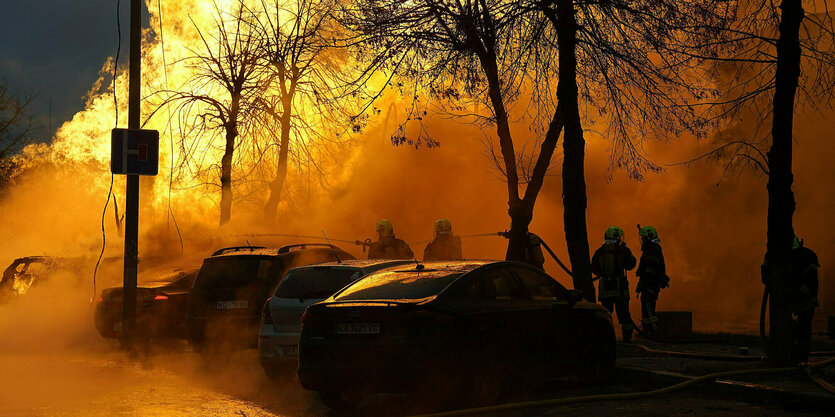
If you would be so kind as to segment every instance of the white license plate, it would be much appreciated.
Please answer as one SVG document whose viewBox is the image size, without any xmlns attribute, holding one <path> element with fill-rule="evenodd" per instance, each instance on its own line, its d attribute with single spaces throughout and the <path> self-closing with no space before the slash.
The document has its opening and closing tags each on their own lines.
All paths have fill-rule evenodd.
<svg viewBox="0 0 835 417">
<path fill-rule="evenodd" d="M 234 300 L 230 301 L 217 301 L 216 305 L 216 309 L 243 309 L 247 308 L 248 304 L 248 300 Z"/>
<path fill-rule="evenodd" d="M 296 345 L 281 345 L 285 357 L 297 357 L 298 355 L 298 346 Z"/>
<path fill-rule="evenodd" d="M 335 327 L 335 334 L 380 334 L 380 323 L 338 323 Z"/>
</svg>

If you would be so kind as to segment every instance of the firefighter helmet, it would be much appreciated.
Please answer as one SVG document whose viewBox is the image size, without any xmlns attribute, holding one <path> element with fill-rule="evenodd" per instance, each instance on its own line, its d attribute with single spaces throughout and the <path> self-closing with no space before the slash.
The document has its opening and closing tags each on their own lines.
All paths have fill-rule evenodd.
<svg viewBox="0 0 835 417">
<path fill-rule="evenodd" d="M 452 234 L 452 224 L 448 219 L 442 218 L 437 220 L 433 224 L 435 232 L 439 234 Z"/>
<path fill-rule="evenodd" d="M 644 226 L 639 229 L 639 235 L 644 238 L 651 241 L 652 240 L 658 239 L 658 235 L 657 231 L 654 227 L 650 226 Z"/>
<path fill-rule="evenodd" d="M 393 226 L 391 222 L 385 219 L 381 219 L 383 220 L 378 221 L 376 225 L 376 230 L 379 234 L 379 232 L 383 232 L 384 235 L 392 235 L 394 234 L 393 230 Z"/>
<path fill-rule="evenodd" d="M 621 240 L 624 235 L 624 230 L 617 226 L 610 226 L 608 229 L 607 227 L 604 237 L 607 240 Z"/>
</svg>

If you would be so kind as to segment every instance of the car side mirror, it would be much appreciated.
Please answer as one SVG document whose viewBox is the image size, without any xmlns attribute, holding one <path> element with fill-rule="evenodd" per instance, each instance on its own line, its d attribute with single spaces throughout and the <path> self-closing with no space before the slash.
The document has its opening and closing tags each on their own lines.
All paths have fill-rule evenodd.
<svg viewBox="0 0 835 417">
<path fill-rule="evenodd" d="M 573 305 L 582 300 L 584 299 L 582 290 L 576 289 L 570 289 L 572 290 L 568 290 L 568 299 L 569 305 L 573 306 Z"/>
</svg>

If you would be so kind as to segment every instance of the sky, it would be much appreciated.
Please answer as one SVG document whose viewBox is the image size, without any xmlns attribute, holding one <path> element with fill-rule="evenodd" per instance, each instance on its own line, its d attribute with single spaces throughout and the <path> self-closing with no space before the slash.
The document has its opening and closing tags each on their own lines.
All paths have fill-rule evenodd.
<svg viewBox="0 0 835 417">
<path fill-rule="evenodd" d="M 6 82 L 11 93 L 21 96 L 37 95 L 30 110 L 43 127 L 39 135 L 41 140 L 50 137 L 49 126 L 54 130 L 64 121 L 71 119 L 72 115 L 84 108 L 84 96 L 90 89 L 107 58 L 114 55 L 117 49 L 116 0 L 1 0 L 0 5 L 0 79 Z M 129 0 L 122 0 L 121 5 L 122 43 L 120 65 L 128 63 L 129 11 Z M 143 26 L 148 27 L 147 12 L 144 12 Z M 50 122 L 50 100 L 52 117 Z"/>
</svg>

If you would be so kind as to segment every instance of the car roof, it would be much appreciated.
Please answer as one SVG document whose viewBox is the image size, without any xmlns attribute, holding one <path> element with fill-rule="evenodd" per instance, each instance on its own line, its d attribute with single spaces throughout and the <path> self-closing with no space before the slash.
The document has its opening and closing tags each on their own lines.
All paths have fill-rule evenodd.
<svg viewBox="0 0 835 417">
<path fill-rule="evenodd" d="M 277 257 L 283 255 L 293 255 L 300 252 L 321 251 L 334 251 L 347 254 L 343 249 L 335 246 L 325 246 L 321 244 L 298 244 L 296 245 L 288 245 L 277 248 L 269 248 L 254 246 L 245 246 L 225 248 L 219 249 L 205 259 L 217 258 L 249 256 L 260 256 Z"/>
<path fill-rule="evenodd" d="M 424 261 L 417 264 L 412 263 L 403 265 L 403 268 L 390 268 L 386 270 L 389 272 L 419 272 L 440 271 L 459 272 L 464 273 L 469 272 L 483 266 L 494 264 L 503 264 L 514 265 L 517 263 L 497 260 L 471 260 L 442 261 Z"/>
<path fill-rule="evenodd" d="M 317 264 L 298 267 L 293 269 L 306 269 L 326 267 L 339 267 L 364 268 L 382 266 L 394 266 L 409 263 L 415 263 L 411 260 L 383 259 L 349 259 L 351 260 L 334 261 Z"/>
</svg>

